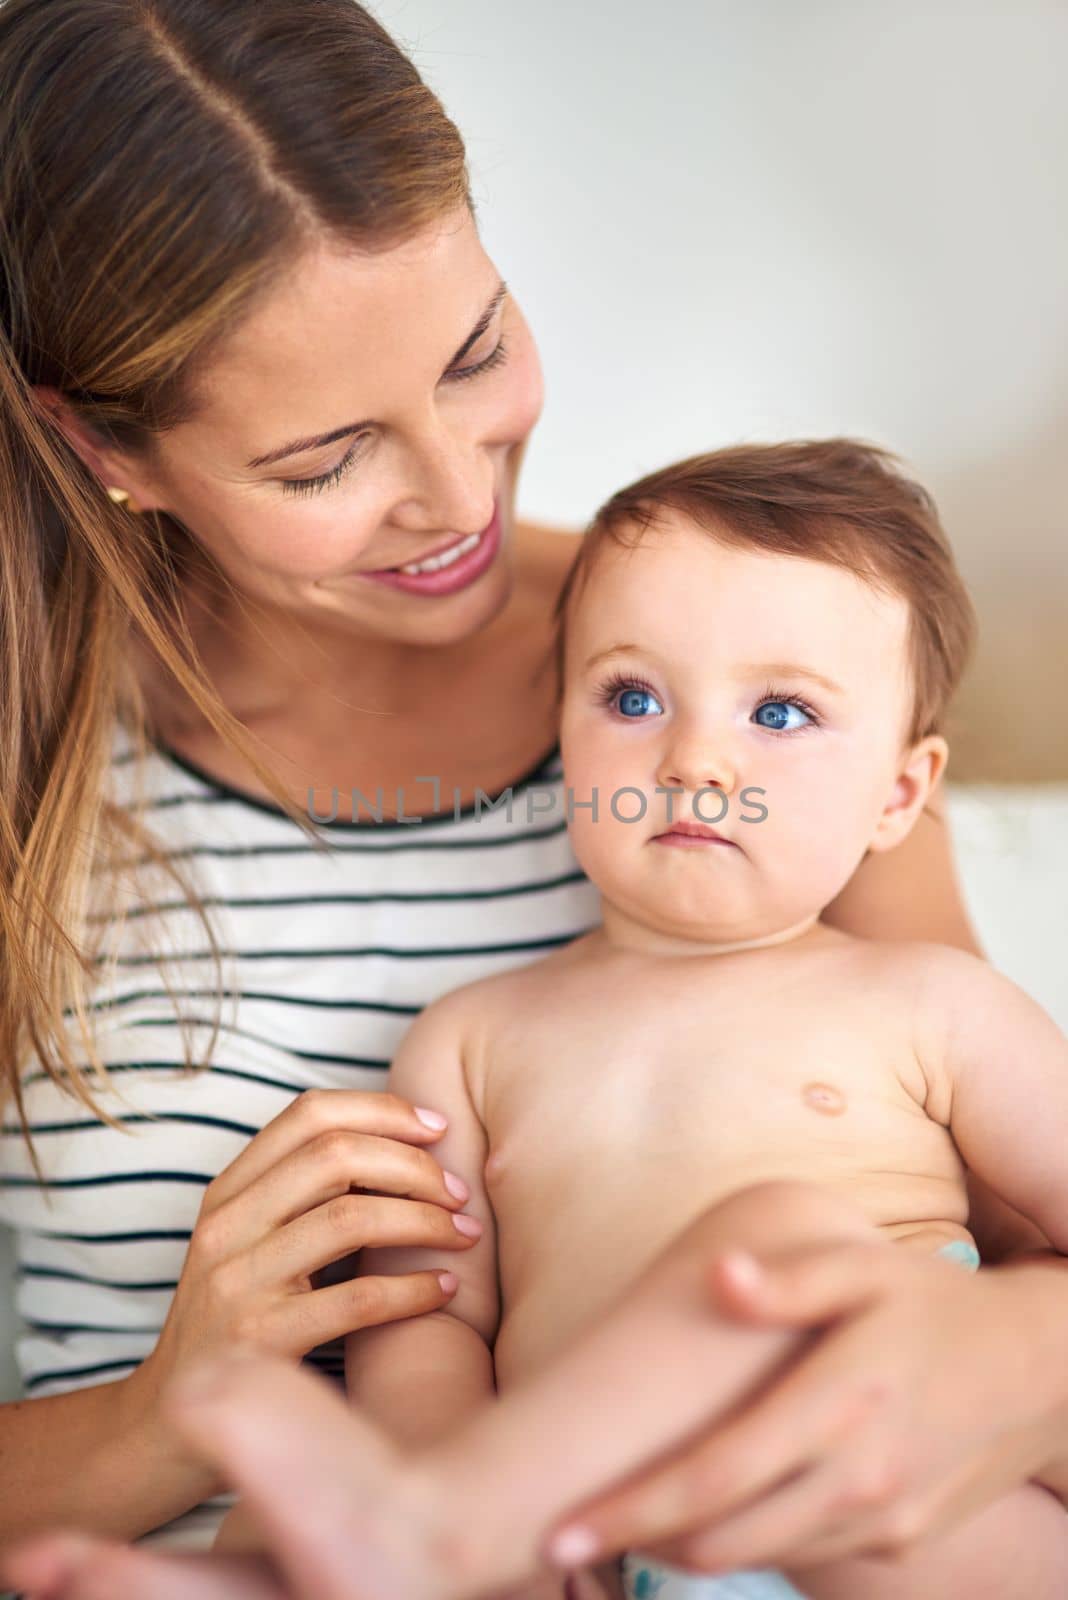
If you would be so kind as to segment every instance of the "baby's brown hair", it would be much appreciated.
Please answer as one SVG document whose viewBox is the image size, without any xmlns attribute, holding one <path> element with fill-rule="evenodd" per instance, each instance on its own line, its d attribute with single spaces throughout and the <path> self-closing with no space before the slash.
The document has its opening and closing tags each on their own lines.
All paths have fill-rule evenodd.
<svg viewBox="0 0 1068 1600">
<path fill-rule="evenodd" d="M 588 576 L 598 553 L 609 539 L 623 546 L 636 545 L 664 509 L 679 512 L 724 543 L 825 562 L 848 569 L 875 588 L 901 596 L 909 605 L 909 650 L 914 705 L 906 741 L 910 744 L 941 730 L 944 717 L 976 639 L 976 616 L 930 494 L 899 471 L 895 457 L 883 449 L 848 437 L 823 440 L 741 445 L 687 458 L 650 474 L 616 492 L 599 508 L 587 529 L 555 607 L 559 693 L 563 693 L 566 619 L 570 600 Z"/>
</svg>

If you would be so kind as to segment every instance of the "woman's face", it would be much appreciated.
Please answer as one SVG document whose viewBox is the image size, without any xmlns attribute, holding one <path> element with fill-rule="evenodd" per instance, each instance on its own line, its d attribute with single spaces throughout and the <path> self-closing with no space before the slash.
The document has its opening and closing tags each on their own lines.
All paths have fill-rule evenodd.
<svg viewBox="0 0 1068 1600">
<path fill-rule="evenodd" d="M 541 410 L 543 390 L 537 351 L 526 322 L 480 242 L 466 207 L 402 245 L 376 255 L 340 254 L 334 249 L 303 257 L 298 271 L 263 301 L 220 351 L 200 387 L 206 404 L 198 417 L 163 436 L 151 478 L 117 477 L 139 504 L 170 510 L 211 553 L 241 594 L 301 620 L 400 643 L 448 644 L 477 631 L 501 610 L 509 595 L 515 485 L 525 441 Z M 396 573 L 465 542 L 474 547 L 431 577 Z"/>
</svg>

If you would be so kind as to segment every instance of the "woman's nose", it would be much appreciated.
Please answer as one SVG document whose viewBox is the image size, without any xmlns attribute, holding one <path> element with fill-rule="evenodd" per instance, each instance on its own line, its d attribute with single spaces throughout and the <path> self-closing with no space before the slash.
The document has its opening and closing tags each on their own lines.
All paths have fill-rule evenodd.
<svg viewBox="0 0 1068 1600">
<path fill-rule="evenodd" d="M 496 486 L 493 461 L 484 448 L 456 430 L 449 430 L 439 418 L 435 425 L 421 437 L 413 454 L 416 486 L 407 503 L 409 524 L 417 520 L 421 528 L 446 529 L 462 534 L 481 532 L 493 515 Z"/>
</svg>

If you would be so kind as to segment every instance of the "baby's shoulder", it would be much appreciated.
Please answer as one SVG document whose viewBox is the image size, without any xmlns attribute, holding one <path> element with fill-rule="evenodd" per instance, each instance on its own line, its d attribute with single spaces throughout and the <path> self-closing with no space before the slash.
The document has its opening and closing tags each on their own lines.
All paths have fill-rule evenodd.
<svg viewBox="0 0 1068 1600">
<path fill-rule="evenodd" d="M 445 993 L 431 1003 L 419 1017 L 435 1024 L 465 1032 L 476 1025 L 483 1030 L 490 1029 L 497 1023 L 512 1021 L 519 1011 L 526 1010 L 554 979 L 554 975 L 567 963 L 562 949 L 516 968 L 478 978 Z"/>
<path fill-rule="evenodd" d="M 917 1060 L 929 1071 L 944 1072 L 959 1053 L 960 1040 L 974 1039 L 1029 1003 L 1017 984 L 980 957 L 952 946 L 932 942 L 904 941 L 875 944 L 867 959 L 880 972 L 880 998 L 889 1004 L 910 1034 Z"/>
<path fill-rule="evenodd" d="M 850 958 L 855 967 L 877 985 L 926 998 L 945 1001 L 955 993 L 973 991 L 990 982 L 992 970 L 982 958 L 961 949 L 932 941 L 879 940 L 853 938 Z"/>
<path fill-rule="evenodd" d="M 884 941 L 859 939 L 847 957 L 850 993 L 861 996 L 884 1024 L 891 1019 L 911 1040 L 919 1059 L 933 1060 L 943 1053 L 945 1042 L 958 1028 L 961 1020 L 997 1005 L 998 991 L 1009 982 L 978 955 L 934 941 Z"/>
</svg>

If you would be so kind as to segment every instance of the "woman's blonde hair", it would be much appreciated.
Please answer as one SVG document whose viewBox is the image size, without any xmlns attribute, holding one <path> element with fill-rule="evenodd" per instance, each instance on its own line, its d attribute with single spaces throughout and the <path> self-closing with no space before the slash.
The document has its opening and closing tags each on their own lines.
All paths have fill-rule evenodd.
<svg viewBox="0 0 1068 1600">
<path fill-rule="evenodd" d="M 203 922 L 215 960 L 217 1000 L 222 998 L 221 950 L 196 887 L 152 837 L 138 805 L 120 806 L 106 792 L 115 726 L 125 725 L 140 759 L 151 736 L 143 690 L 133 670 L 135 647 L 192 701 L 214 730 L 245 758 L 286 811 L 320 844 L 313 822 L 294 805 L 212 686 L 195 649 L 182 599 L 192 571 L 223 581 L 189 531 L 164 512 L 137 514 L 114 502 L 47 414 L 32 386 L 53 386 L 100 444 L 153 460 L 156 438 L 198 412 L 198 381 L 222 341 L 310 247 L 386 250 L 471 199 L 461 136 L 410 60 L 356 0 L 5 0 L 0 7 L 0 759 L 0 1055 L 4 1101 L 13 1096 L 38 1177 L 41 1172 L 23 1107 L 22 1074 L 28 1056 L 113 1127 L 89 1085 L 108 1082 L 90 1021 L 90 991 L 103 974 L 91 907 L 135 867 L 167 873 Z M 66 1019 L 75 1020 L 81 1047 L 72 1049 Z M 183 1030 L 185 1066 L 195 1063 Z"/>
</svg>

